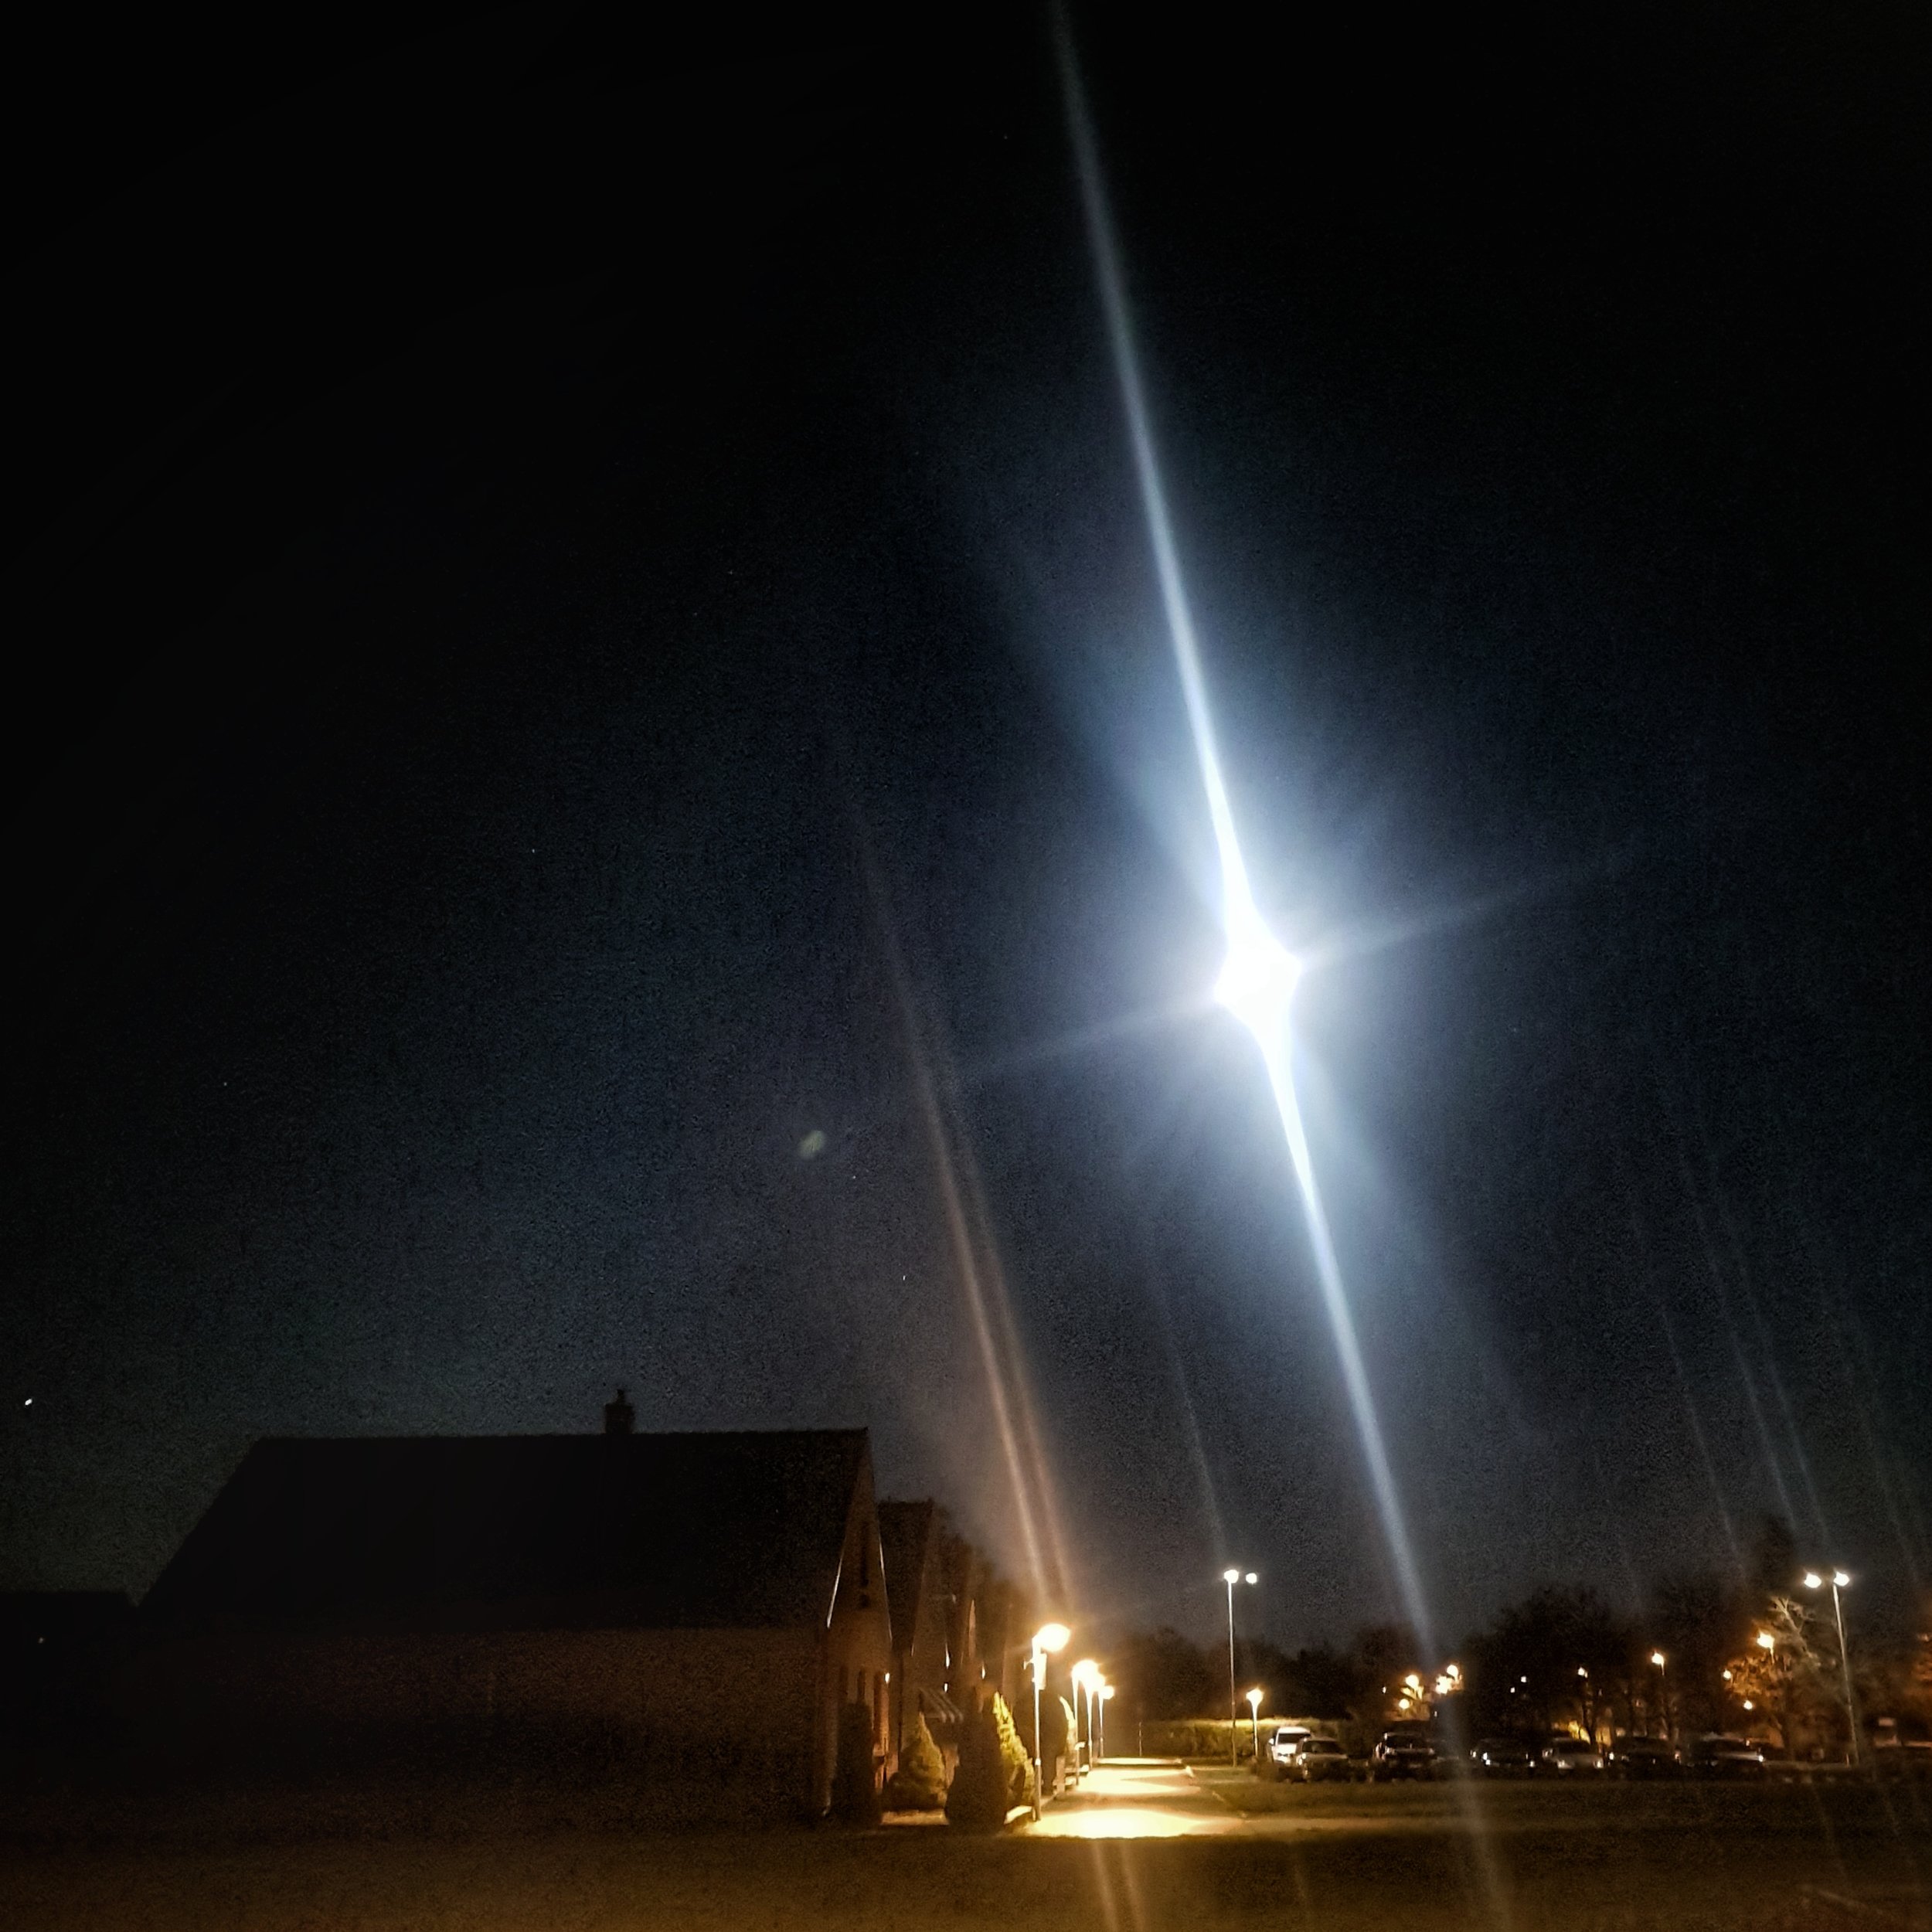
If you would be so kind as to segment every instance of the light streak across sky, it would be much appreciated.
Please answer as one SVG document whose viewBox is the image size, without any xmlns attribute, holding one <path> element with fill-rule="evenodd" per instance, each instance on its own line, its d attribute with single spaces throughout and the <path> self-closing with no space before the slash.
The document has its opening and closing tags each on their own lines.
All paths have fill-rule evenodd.
<svg viewBox="0 0 1932 1932">
<path fill-rule="evenodd" d="M 1216 995 L 1253 1032 L 1261 1049 L 1303 1203 L 1319 1284 L 1403 1607 L 1423 1645 L 1434 1654 L 1433 1624 L 1318 1186 L 1294 1083 L 1287 1010 L 1300 968 L 1268 928 L 1255 903 L 1218 751 L 1196 631 L 1175 543 L 1092 128 L 1064 19 L 1056 17 L 1060 64 L 1087 226 L 1150 546 L 1217 849 L 1228 956 Z"/>
</svg>

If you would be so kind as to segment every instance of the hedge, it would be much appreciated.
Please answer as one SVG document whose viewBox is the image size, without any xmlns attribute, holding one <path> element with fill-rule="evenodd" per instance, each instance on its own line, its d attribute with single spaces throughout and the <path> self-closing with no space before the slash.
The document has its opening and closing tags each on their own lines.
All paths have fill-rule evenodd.
<svg viewBox="0 0 1932 1932">
<path fill-rule="evenodd" d="M 1147 1720 L 1138 1726 L 1138 1748 L 1149 1756 L 1226 1761 L 1229 1756 L 1229 1719 Z M 1284 1716 L 1262 1716 L 1258 1722 L 1264 1751 L 1271 1730 L 1282 1724 L 1302 1724 L 1317 1734 L 1333 1736 L 1342 1736 L 1343 1727 L 1326 1721 Z M 1117 1723 L 1107 1737 L 1110 1755 L 1118 1757 L 1134 1750 L 1135 1743 L 1135 1726 Z M 1236 1722 L 1236 1760 L 1250 1762 L 1253 1756 L 1253 1726 L 1245 1716 Z"/>
</svg>

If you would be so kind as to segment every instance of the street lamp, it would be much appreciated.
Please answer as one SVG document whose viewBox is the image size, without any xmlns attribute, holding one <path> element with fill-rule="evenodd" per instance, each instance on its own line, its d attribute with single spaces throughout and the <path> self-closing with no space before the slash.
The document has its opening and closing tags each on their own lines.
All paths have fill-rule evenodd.
<svg viewBox="0 0 1932 1932">
<path fill-rule="evenodd" d="M 1245 1573 L 1233 1566 L 1223 1571 L 1222 1578 L 1226 1587 L 1229 1652 L 1230 1713 L 1230 1768 L 1237 1764 L 1236 1730 L 1238 1702 L 1236 1681 L 1235 1630 L 1233 1602 L 1233 1590 L 1238 1582 L 1253 1585 L 1258 1582 L 1258 1573 L 1250 1571 Z"/>
<path fill-rule="evenodd" d="M 1831 1573 L 1830 1584 L 1840 1651 L 1847 1710 L 1849 1756 L 1854 1765 L 1862 1762 L 1854 1692 L 1842 1609 L 1841 1591 L 1850 1586 L 1852 1577 L 1841 1569 Z M 1824 1587 L 1824 1580 L 1817 1572 L 1807 1571 L 1803 1580 L 1805 1588 L 1816 1591 Z"/>
<path fill-rule="evenodd" d="M 1253 1753 L 1257 1771 L 1260 1762 L 1259 1749 L 1258 1711 L 1264 1694 L 1262 1688 L 1250 1688 L 1245 1695 L 1250 1707 Z"/>
<path fill-rule="evenodd" d="M 1099 1733 L 1100 1756 L 1104 1761 L 1106 1756 L 1104 1726 L 1105 1706 L 1115 1694 L 1115 1687 L 1103 1680 L 1098 1688 L 1100 1730 Z"/>
<path fill-rule="evenodd" d="M 1077 1695 L 1075 1710 L 1074 1766 L 1077 1781 L 1083 1774 L 1080 1740 L 1080 1699 L 1085 1699 L 1087 1732 L 1090 1763 L 1091 1756 L 1092 1723 L 1092 1690 L 1099 1677 L 1099 1667 L 1095 1661 L 1089 1658 L 1074 1664 L 1070 1675 Z"/>
<path fill-rule="evenodd" d="M 1651 1652 L 1650 1661 L 1658 1673 L 1665 1736 L 1667 1740 L 1673 1733 L 1670 1710 L 1667 1670 L 1667 1658 L 1660 1649 Z"/>
<path fill-rule="evenodd" d="M 1066 1625 L 1050 1622 L 1037 1631 L 1032 1641 L 1031 1661 L 1034 1715 L 1034 1772 L 1033 1816 L 1036 1821 L 1041 1815 L 1043 1767 L 1040 1697 L 1046 1655 L 1060 1651 L 1070 1639 L 1070 1632 Z"/>
</svg>

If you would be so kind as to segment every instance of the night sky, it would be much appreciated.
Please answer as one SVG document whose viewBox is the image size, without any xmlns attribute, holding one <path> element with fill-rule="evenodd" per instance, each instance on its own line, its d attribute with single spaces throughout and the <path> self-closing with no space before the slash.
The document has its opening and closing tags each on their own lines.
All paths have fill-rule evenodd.
<svg viewBox="0 0 1932 1932">
<path fill-rule="evenodd" d="M 144 1588 L 258 1434 L 587 1430 L 621 1381 L 648 1428 L 870 1424 L 883 1490 L 941 1495 L 1022 1575 L 1028 1565 L 920 1094 L 930 1090 L 1030 1396 L 1079 1614 L 1212 1629 L 1229 1557 L 1264 1573 L 1253 1609 L 1282 1641 L 1341 1634 L 1396 1608 L 1276 1119 L 1253 1044 L 1207 999 L 1220 954 L 1215 854 L 1133 485 L 1043 11 L 721 18 L 669 39 L 638 9 L 294 15 L 246 43 L 177 19 L 25 48 L 14 190 L 10 947 L 0 1347 L 0 1586 Z M 1311 1142 L 1440 1624 L 1452 1638 L 1541 1580 L 1591 1583 L 1624 1606 L 1673 1570 L 1730 1564 L 1768 1510 L 1886 1606 L 1932 1580 L 1932 1056 L 1927 1037 L 1928 249 L 1932 35 L 1903 5 L 1299 13 L 1257 39 L 1244 11 L 1074 15 L 1235 804 L 1264 910 L 1311 968 L 1296 1009 Z"/>
</svg>

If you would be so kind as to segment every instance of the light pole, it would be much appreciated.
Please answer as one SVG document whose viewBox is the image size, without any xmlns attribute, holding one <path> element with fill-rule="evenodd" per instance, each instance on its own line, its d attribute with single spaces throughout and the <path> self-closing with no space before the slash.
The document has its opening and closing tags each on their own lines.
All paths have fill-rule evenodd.
<svg viewBox="0 0 1932 1932">
<path fill-rule="evenodd" d="M 1041 1689 L 1046 1655 L 1063 1649 L 1071 1634 L 1065 1625 L 1050 1622 L 1036 1633 L 1032 1642 L 1031 1655 L 1034 1716 L 1033 1764 L 1034 1773 L 1033 1816 L 1036 1821 L 1041 1817 L 1043 1767 L 1041 1719 Z"/>
<path fill-rule="evenodd" d="M 1673 1736 L 1673 1728 L 1670 1711 L 1666 1655 L 1659 1649 L 1651 1652 L 1650 1661 L 1658 1673 L 1665 1734 L 1666 1742 Z"/>
<path fill-rule="evenodd" d="M 1253 1750 L 1254 1764 L 1257 1771 L 1260 1762 L 1259 1749 L 1258 1711 L 1264 1694 L 1261 1688 L 1257 1687 L 1250 1689 L 1245 1695 L 1250 1707 Z"/>
<path fill-rule="evenodd" d="M 1100 1727 L 1099 1734 L 1100 1754 L 1104 1761 L 1106 1755 L 1104 1725 L 1105 1707 L 1114 1694 L 1114 1687 L 1103 1680 L 1098 1689 Z"/>
<path fill-rule="evenodd" d="M 1855 1765 L 1862 1764 L 1854 1691 L 1846 1643 L 1840 1592 L 1852 1583 L 1852 1577 L 1841 1569 L 1832 1571 L 1830 1582 L 1846 1701 L 1850 1761 Z M 1807 1572 L 1802 1580 L 1808 1589 L 1816 1590 L 1824 1587 L 1824 1580 L 1817 1572 Z"/>
<path fill-rule="evenodd" d="M 1081 1707 L 1080 1700 L 1084 1699 L 1089 1764 L 1091 1757 L 1092 1722 L 1092 1687 L 1098 1678 L 1098 1666 L 1093 1658 L 1080 1660 L 1073 1668 L 1070 1679 L 1076 1690 L 1074 1753 L 1074 1764 L 1077 1781 L 1083 1774 L 1080 1731 Z"/>
<path fill-rule="evenodd" d="M 1223 1580 L 1226 1587 L 1229 1651 L 1230 1728 L 1230 1767 L 1234 1768 L 1238 1762 L 1237 1748 L 1238 1696 L 1236 1689 L 1233 1592 L 1236 1584 L 1244 1580 L 1250 1586 L 1259 1582 L 1257 1572 L 1243 1573 L 1233 1566 L 1223 1572 Z"/>
</svg>

